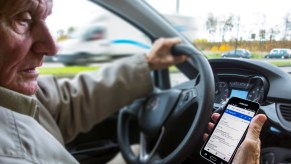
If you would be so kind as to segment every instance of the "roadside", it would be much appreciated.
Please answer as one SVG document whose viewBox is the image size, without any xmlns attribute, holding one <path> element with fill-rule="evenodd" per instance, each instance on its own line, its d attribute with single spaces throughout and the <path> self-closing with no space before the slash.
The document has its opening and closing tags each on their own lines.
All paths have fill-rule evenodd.
<svg viewBox="0 0 291 164">
<path fill-rule="evenodd" d="M 48 74 L 52 74 L 58 77 L 70 76 L 74 76 L 76 74 L 80 72 L 86 71 L 90 71 L 97 70 L 107 63 L 101 63 L 93 64 L 86 66 L 64 66 L 63 64 L 59 63 L 44 63 L 43 67 L 39 68 L 38 69 L 42 75 Z M 286 59 L 255 59 L 265 61 L 280 67 L 282 69 L 287 72 L 291 72 L 291 59 Z M 177 72 L 177 70 L 175 67 L 171 67 L 170 70 L 172 72 Z"/>
</svg>

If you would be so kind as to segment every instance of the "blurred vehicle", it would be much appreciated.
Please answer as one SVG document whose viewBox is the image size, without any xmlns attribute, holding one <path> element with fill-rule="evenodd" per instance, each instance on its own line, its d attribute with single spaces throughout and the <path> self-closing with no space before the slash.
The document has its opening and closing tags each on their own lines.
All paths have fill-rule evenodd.
<svg viewBox="0 0 291 164">
<path fill-rule="evenodd" d="M 85 25 L 73 28 L 71 30 L 66 36 L 65 38 L 58 42 L 58 46 L 59 50 L 57 54 L 53 59 L 54 61 L 62 63 L 66 65 L 83 65 L 96 62 L 105 61 L 124 56 L 135 54 L 143 54 L 147 52 L 149 48 L 149 39 L 142 33 L 134 28 L 130 24 L 126 23 L 119 18 L 111 14 L 106 14 L 106 13 L 94 19 L 92 22 Z"/>
<path fill-rule="evenodd" d="M 52 56 L 44 56 L 44 60 L 43 61 L 47 63 L 55 62 L 54 61 Z"/>
<path fill-rule="evenodd" d="M 241 58 L 250 58 L 251 56 L 251 54 L 248 50 L 244 49 L 235 49 L 237 50 L 233 50 L 226 52 L 222 53 L 221 56 L 222 57 L 226 57 Z"/>
<path fill-rule="evenodd" d="M 265 55 L 265 58 L 276 58 L 287 59 L 291 57 L 291 49 L 283 48 L 275 48 L 277 49 L 272 49 L 269 54 Z"/>
<path fill-rule="evenodd" d="M 68 65 L 82 65 L 96 62 L 105 61 L 135 54 L 143 54 L 147 53 L 150 47 L 150 39 L 140 31 L 135 29 L 131 24 L 126 23 L 118 17 L 110 13 L 103 11 L 103 13 L 98 16 L 94 18 L 87 24 L 80 26 L 71 28 L 68 33 L 58 42 L 59 51 L 57 55 L 52 59 L 56 62 L 59 62 Z M 194 22 L 193 18 L 174 14 L 170 15 L 164 15 L 170 22 L 175 25 L 175 29 L 183 33 L 187 36 L 194 36 L 195 28 L 193 26 Z"/>
</svg>

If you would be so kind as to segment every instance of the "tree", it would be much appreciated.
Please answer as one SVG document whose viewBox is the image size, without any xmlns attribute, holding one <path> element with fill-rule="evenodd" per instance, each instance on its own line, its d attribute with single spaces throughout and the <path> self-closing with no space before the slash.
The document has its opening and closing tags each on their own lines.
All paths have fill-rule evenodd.
<svg viewBox="0 0 291 164">
<path fill-rule="evenodd" d="M 291 25 L 291 13 L 290 12 L 288 13 L 284 16 L 284 29 L 285 27 L 283 39 L 285 40 L 289 37 L 287 36 L 290 35 Z"/>
<path fill-rule="evenodd" d="M 214 35 L 216 32 L 217 28 L 217 24 L 218 22 L 216 17 L 214 17 L 213 13 L 209 13 L 207 18 L 206 25 L 207 30 L 209 34 L 212 38 L 214 40 L 215 40 L 215 36 Z"/>
<path fill-rule="evenodd" d="M 276 37 L 280 32 L 279 27 L 280 26 L 276 25 L 270 28 L 268 34 L 269 32 L 269 41 L 271 41 L 275 39 Z"/>
<path fill-rule="evenodd" d="M 260 41 L 261 41 L 265 39 L 266 27 L 265 28 L 266 24 L 266 15 L 263 13 L 256 13 L 254 14 L 256 18 L 255 26 L 256 24 L 259 33 Z"/>
<path fill-rule="evenodd" d="M 236 16 L 236 20 L 235 18 L 236 22 L 236 28 L 237 30 L 235 42 L 235 51 L 237 49 L 238 45 L 238 41 L 240 26 L 240 16 Z"/>
<path fill-rule="evenodd" d="M 225 36 L 227 32 L 232 31 L 232 30 L 234 26 L 234 17 L 231 13 L 229 16 L 225 17 L 223 17 L 219 23 L 220 23 L 220 28 L 221 32 L 222 42 L 226 41 L 225 40 Z"/>
<path fill-rule="evenodd" d="M 265 40 L 266 28 L 266 15 L 263 13 L 256 13 L 253 15 L 257 18 L 255 24 L 257 27 L 259 35 L 259 46 L 262 51 L 263 48 L 263 44 L 264 44 L 263 40 Z"/>
</svg>

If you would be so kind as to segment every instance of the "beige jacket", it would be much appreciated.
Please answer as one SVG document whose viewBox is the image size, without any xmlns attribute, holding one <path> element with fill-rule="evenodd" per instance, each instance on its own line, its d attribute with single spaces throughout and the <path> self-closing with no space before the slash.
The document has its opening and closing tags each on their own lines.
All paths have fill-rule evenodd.
<svg viewBox="0 0 291 164">
<path fill-rule="evenodd" d="M 22 163 L 20 164 L 30 163 L 45 164 L 50 163 L 54 164 L 63 163 L 78 163 L 67 151 L 64 147 L 65 144 L 71 141 L 81 132 L 89 131 L 92 127 L 134 100 L 134 99 L 145 96 L 153 90 L 148 66 L 144 56 L 140 55 L 124 59 L 114 63 L 111 67 L 107 66 L 97 72 L 87 73 L 82 73 L 71 80 L 67 79 L 57 79 L 51 76 L 39 77 L 39 89 L 35 96 L 29 97 L 0 87 L 0 146 L 0 163 Z"/>
</svg>

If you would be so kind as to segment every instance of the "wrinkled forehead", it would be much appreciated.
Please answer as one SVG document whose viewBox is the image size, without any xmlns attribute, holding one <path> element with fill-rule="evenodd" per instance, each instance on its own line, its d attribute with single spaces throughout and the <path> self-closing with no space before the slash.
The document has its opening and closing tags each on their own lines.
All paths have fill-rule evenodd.
<svg viewBox="0 0 291 164">
<path fill-rule="evenodd" d="M 0 16 L 6 16 L 8 17 L 13 16 L 13 15 L 23 11 L 29 11 L 33 12 L 37 10 L 46 10 L 42 12 L 46 12 L 51 13 L 52 4 L 52 0 L 0 0 Z"/>
</svg>

